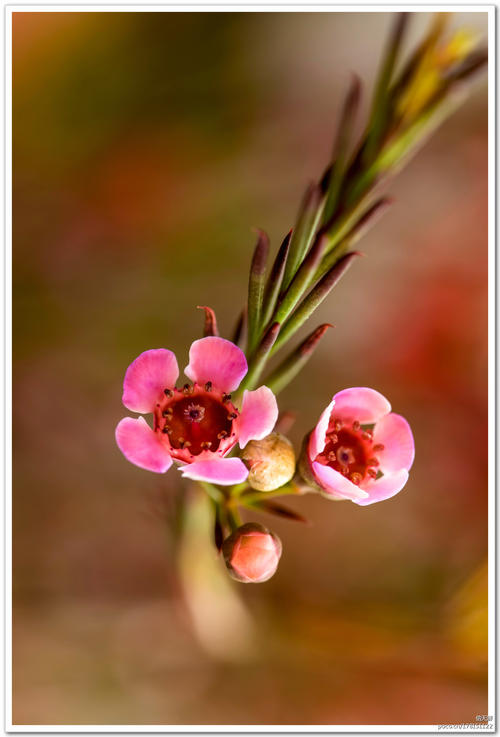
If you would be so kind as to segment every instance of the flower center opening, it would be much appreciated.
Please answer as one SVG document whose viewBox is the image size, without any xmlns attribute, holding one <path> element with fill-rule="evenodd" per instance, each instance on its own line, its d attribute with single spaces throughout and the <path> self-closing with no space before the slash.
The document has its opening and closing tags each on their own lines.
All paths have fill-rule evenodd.
<svg viewBox="0 0 500 737">
<path fill-rule="evenodd" d="M 373 439 L 372 432 L 361 427 L 358 421 L 348 424 L 338 419 L 334 419 L 330 422 L 326 437 L 325 449 L 317 458 L 317 461 L 332 468 L 348 478 L 352 483 L 359 485 L 367 475 L 375 479 L 378 475 L 379 459 L 373 454 L 384 449 L 381 444 L 373 445 Z"/>
<path fill-rule="evenodd" d="M 184 415 L 189 422 L 200 422 L 203 420 L 205 413 L 205 408 L 198 404 L 190 404 L 184 411 Z"/>
<path fill-rule="evenodd" d="M 207 391 L 200 387 L 186 385 L 182 390 L 176 389 L 170 393 L 165 393 L 168 401 L 159 408 L 156 423 L 157 430 L 167 437 L 172 450 L 172 455 L 180 460 L 188 460 L 188 456 L 195 456 L 207 450 L 215 453 L 222 444 L 227 444 L 233 434 L 232 425 L 238 414 L 231 402 L 229 395 L 218 396 L 211 388 Z"/>
</svg>

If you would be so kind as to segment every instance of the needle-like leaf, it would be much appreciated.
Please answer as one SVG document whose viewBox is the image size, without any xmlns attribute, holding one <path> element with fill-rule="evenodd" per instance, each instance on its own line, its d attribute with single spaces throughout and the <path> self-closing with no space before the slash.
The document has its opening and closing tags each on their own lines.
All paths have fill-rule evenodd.
<svg viewBox="0 0 500 737">
<path fill-rule="evenodd" d="M 266 326 L 272 316 L 280 289 L 287 261 L 287 257 L 289 252 L 291 235 L 291 230 L 285 237 L 276 256 L 273 266 L 267 281 L 264 295 L 262 317 L 262 325 Z"/>
<path fill-rule="evenodd" d="M 258 230 L 258 240 L 254 252 L 251 265 L 249 281 L 248 298 L 248 354 L 251 354 L 257 341 L 261 324 L 261 317 L 265 283 L 265 276 L 267 260 L 269 249 L 269 239 L 266 233 L 262 230 Z"/>
<path fill-rule="evenodd" d="M 264 368 L 273 346 L 279 333 L 281 326 L 279 322 L 274 322 L 267 331 L 262 339 L 250 361 L 248 373 L 243 380 L 238 390 L 238 395 L 241 395 L 243 389 L 253 389 L 259 378 Z"/>
<path fill-rule="evenodd" d="M 283 390 L 302 369 L 310 358 L 321 338 L 328 329 L 333 326 L 329 324 L 322 324 L 311 333 L 263 382 L 267 386 L 276 394 Z"/>
<path fill-rule="evenodd" d="M 263 499 L 256 501 L 248 502 L 248 506 L 260 511 L 266 512 L 278 516 L 294 521 L 300 522 L 304 524 L 311 525 L 310 521 L 302 515 L 282 505 L 270 500 Z M 244 496 L 241 500 L 244 501 Z"/>
<path fill-rule="evenodd" d="M 339 195 L 347 161 L 349 148 L 361 97 L 361 83 L 358 77 L 354 76 L 347 93 L 341 115 L 334 147 L 332 167 L 329 176 L 327 197 L 323 213 L 323 224 L 328 223 L 334 214 L 338 203 Z"/>
<path fill-rule="evenodd" d="M 390 86 L 410 14 L 404 12 L 399 14 L 394 26 L 380 70 L 373 99 L 371 116 L 367 141 L 363 156 L 366 163 L 370 163 L 378 151 L 379 145 L 384 136 L 384 132 L 387 127 L 390 110 Z"/>
<path fill-rule="evenodd" d="M 294 313 L 282 327 L 280 334 L 273 348 L 273 353 L 276 353 L 312 315 L 347 271 L 355 257 L 361 255 L 356 251 L 347 254 L 339 259 L 335 265 L 328 271 L 299 306 Z"/>
<path fill-rule="evenodd" d="M 341 241 L 327 251 L 320 265 L 316 274 L 316 279 L 320 279 L 338 262 L 342 255 L 342 251 L 352 247 L 358 241 L 370 230 L 392 203 L 392 199 L 388 197 L 382 197 L 374 202 L 371 206 L 366 209 L 355 223 L 345 234 Z"/>
<path fill-rule="evenodd" d="M 320 220 L 324 203 L 324 194 L 320 185 L 310 184 L 305 193 L 299 211 L 292 233 L 287 261 L 283 278 L 282 292 L 288 287 L 298 268 L 309 248 Z"/>
<path fill-rule="evenodd" d="M 280 300 L 274 315 L 275 320 L 282 323 L 286 320 L 310 285 L 325 253 L 328 245 L 328 237 L 324 231 L 320 230 L 317 234 L 309 252 L 297 272 L 290 285 Z"/>
</svg>

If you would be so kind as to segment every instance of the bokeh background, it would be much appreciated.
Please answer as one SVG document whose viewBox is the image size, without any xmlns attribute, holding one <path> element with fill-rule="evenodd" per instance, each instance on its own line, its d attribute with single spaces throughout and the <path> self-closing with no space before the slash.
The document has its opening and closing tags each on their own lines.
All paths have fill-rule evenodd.
<svg viewBox="0 0 500 737">
<path fill-rule="evenodd" d="M 215 307 L 223 333 L 229 335 L 245 295 L 255 225 L 267 229 L 276 247 L 291 224 L 304 187 L 320 174 L 330 154 L 334 125 L 351 71 L 359 73 L 368 92 L 393 17 L 382 13 L 13 13 L 14 230 L 14 628 L 13 719 L 16 724 L 412 724 L 470 722 L 487 711 L 487 92 L 485 79 L 390 187 L 396 205 L 361 243 L 364 254 L 319 311 L 316 321 L 335 323 L 305 371 L 282 395 L 280 406 L 298 411 L 297 421 L 290 434 L 297 447 L 335 391 L 364 384 L 381 390 L 413 425 L 417 458 L 407 487 L 394 499 L 365 508 L 308 495 L 291 504 L 311 519 L 311 527 L 264 517 L 283 540 L 284 552 L 277 576 L 255 587 L 229 582 L 213 554 L 203 499 L 181 485 L 175 471 L 160 477 L 127 464 L 114 444 L 114 426 L 123 415 L 121 384 L 125 368 L 141 350 L 163 346 L 175 350 L 183 367 L 191 341 L 201 335 L 200 303 Z M 181 543 L 180 568 L 169 528 L 181 494 L 193 506 Z M 456 15 L 451 26 L 467 25 L 486 38 L 487 14 Z M 409 42 L 424 31 L 430 16 L 415 13 Z"/>
</svg>

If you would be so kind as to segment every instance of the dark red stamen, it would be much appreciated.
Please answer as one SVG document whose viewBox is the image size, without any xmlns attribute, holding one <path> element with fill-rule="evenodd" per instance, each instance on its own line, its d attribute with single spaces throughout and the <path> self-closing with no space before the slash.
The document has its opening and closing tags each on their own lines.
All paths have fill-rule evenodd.
<svg viewBox="0 0 500 737">
<path fill-rule="evenodd" d="M 187 384 L 180 391 L 176 389 L 172 394 L 172 398 L 165 399 L 161 408 L 155 416 L 156 430 L 162 433 L 162 437 L 168 436 L 170 451 L 174 458 L 187 461 L 207 450 L 224 454 L 234 445 L 233 436 L 233 422 L 239 415 L 226 394 L 213 389 L 211 383 L 207 382 L 204 388 Z M 210 391 L 206 390 L 209 385 Z"/>
</svg>

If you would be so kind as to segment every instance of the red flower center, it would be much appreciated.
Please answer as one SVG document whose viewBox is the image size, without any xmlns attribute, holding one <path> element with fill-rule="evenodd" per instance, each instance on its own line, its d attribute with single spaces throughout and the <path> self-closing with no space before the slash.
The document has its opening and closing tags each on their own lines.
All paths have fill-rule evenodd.
<svg viewBox="0 0 500 737">
<path fill-rule="evenodd" d="M 332 468 L 348 478 L 352 483 L 359 485 L 367 475 L 376 478 L 378 474 L 379 459 L 373 454 L 384 449 L 382 444 L 373 444 L 372 430 L 361 427 L 359 421 L 355 421 L 349 426 L 339 419 L 334 418 L 330 422 L 326 435 L 326 441 L 324 451 L 315 459 L 319 462 Z"/>
<path fill-rule="evenodd" d="M 239 414 L 230 400 L 231 396 L 212 389 L 209 381 L 204 388 L 187 384 L 181 389 L 165 389 L 165 399 L 157 405 L 155 413 L 155 430 L 161 434 L 170 447 L 170 452 L 173 457 L 187 462 L 204 451 L 216 452 L 222 456 L 236 443 L 236 436 L 232 424 Z"/>
</svg>

